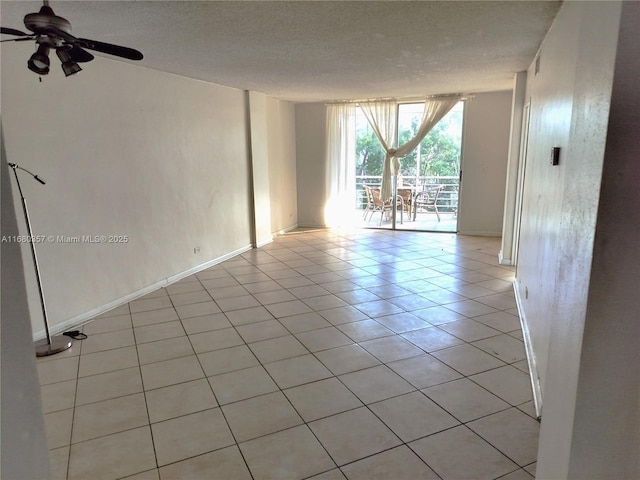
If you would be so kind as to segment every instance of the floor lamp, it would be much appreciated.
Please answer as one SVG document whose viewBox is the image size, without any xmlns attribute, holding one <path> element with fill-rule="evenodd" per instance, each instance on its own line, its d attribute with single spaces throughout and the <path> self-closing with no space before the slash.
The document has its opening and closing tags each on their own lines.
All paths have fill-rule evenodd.
<svg viewBox="0 0 640 480">
<path fill-rule="evenodd" d="M 31 172 L 10 162 L 9 165 L 13 170 L 21 199 L 27 230 L 28 237 L 27 239 L 30 246 L 33 260 L 43 316 L 44 320 L 46 334 L 46 338 L 35 342 L 36 356 L 40 357 L 52 355 L 66 350 L 72 346 L 72 338 L 61 335 L 55 336 L 51 336 L 49 327 L 38 262 L 35 247 L 35 243 L 33 235 L 26 201 L 21 188 L 17 171 L 18 169 L 27 173 L 40 183 L 44 185 L 45 181 Z"/>
</svg>

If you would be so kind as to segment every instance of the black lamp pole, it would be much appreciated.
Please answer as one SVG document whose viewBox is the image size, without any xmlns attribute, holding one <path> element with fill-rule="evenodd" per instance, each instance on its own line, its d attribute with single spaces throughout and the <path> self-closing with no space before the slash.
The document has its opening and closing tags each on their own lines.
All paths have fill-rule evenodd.
<svg viewBox="0 0 640 480">
<path fill-rule="evenodd" d="M 51 336 L 48 321 L 39 268 L 29 215 L 26 201 L 21 188 L 17 170 L 19 169 L 27 173 L 40 183 L 44 185 L 45 181 L 31 172 L 10 162 L 9 165 L 13 170 L 20 196 L 27 228 L 28 242 L 30 244 L 40 298 L 46 333 L 46 338 L 35 342 L 36 356 L 40 357 L 52 355 L 66 350 L 72 346 L 72 339 L 63 335 Z"/>
</svg>

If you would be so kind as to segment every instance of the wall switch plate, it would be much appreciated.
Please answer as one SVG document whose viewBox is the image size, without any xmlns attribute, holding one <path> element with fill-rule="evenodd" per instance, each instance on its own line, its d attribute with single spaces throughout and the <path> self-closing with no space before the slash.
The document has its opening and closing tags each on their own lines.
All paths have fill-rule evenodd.
<svg viewBox="0 0 640 480">
<path fill-rule="evenodd" d="M 551 163 L 554 167 L 555 166 L 559 165 L 560 149 L 560 147 L 554 147 L 552 148 L 551 157 Z"/>
</svg>

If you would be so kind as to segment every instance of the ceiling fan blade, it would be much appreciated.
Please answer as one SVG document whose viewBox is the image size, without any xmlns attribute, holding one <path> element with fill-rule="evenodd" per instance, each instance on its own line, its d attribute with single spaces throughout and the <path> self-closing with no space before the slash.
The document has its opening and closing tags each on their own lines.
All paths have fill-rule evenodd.
<svg viewBox="0 0 640 480">
<path fill-rule="evenodd" d="M 90 53 L 80 47 L 74 44 L 68 51 L 70 58 L 77 63 L 81 63 L 88 62 L 96 58 Z"/>
<path fill-rule="evenodd" d="M 84 48 L 132 60 L 143 60 L 143 54 L 135 49 L 87 39 L 79 38 L 75 40 Z"/>
<path fill-rule="evenodd" d="M 49 31 L 63 39 L 65 43 L 74 46 L 69 53 L 72 57 L 76 55 L 75 62 L 86 62 L 94 59 L 94 56 L 83 49 L 89 49 L 133 60 L 141 60 L 144 56 L 138 51 L 130 48 L 82 38 L 77 38 L 70 34 L 54 27 L 48 27 Z"/>
<path fill-rule="evenodd" d="M 27 41 L 32 40 L 36 38 L 35 34 L 34 36 L 24 37 L 15 38 L 3 40 L 0 40 L 0 43 L 9 42 L 16 42 Z"/>
<path fill-rule="evenodd" d="M 22 37 L 23 36 L 30 36 L 33 34 L 29 34 L 16 29 L 1 27 L 0 28 L 0 33 L 3 34 L 8 34 Z"/>
</svg>

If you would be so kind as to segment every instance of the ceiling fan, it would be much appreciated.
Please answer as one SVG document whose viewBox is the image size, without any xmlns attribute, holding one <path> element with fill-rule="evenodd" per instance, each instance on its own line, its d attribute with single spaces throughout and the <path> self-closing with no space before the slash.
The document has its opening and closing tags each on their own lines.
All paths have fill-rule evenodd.
<svg viewBox="0 0 640 480">
<path fill-rule="evenodd" d="M 89 62 L 95 58 L 87 49 L 132 60 L 140 60 L 144 57 L 142 53 L 134 49 L 88 39 L 74 37 L 71 33 L 71 25 L 69 21 L 59 16 L 55 15 L 47 0 L 43 0 L 43 5 L 37 13 L 29 13 L 24 18 L 25 27 L 33 33 L 27 33 L 11 28 L 0 27 L 0 33 L 19 37 L 2 41 L 0 42 L 36 40 L 37 50 L 28 61 L 28 69 L 40 75 L 45 75 L 49 73 L 49 51 L 54 48 L 62 64 L 62 68 L 65 76 L 70 76 L 82 70 L 78 63 Z"/>
</svg>

